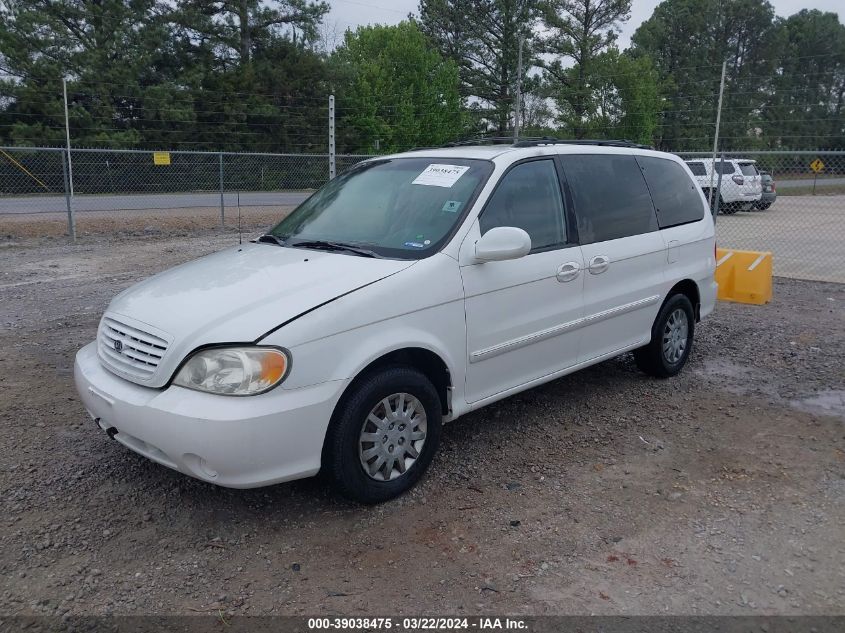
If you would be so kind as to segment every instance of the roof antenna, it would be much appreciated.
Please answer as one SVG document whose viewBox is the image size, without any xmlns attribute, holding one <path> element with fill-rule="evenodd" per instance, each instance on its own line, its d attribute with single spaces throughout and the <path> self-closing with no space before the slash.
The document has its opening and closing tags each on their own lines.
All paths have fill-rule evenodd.
<svg viewBox="0 0 845 633">
<path fill-rule="evenodd" d="M 241 210 L 239 196 L 240 192 L 238 190 L 237 194 L 237 198 L 238 220 L 238 233 L 239 245 L 242 245 L 242 240 L 241 217 Z"/>
</svg>

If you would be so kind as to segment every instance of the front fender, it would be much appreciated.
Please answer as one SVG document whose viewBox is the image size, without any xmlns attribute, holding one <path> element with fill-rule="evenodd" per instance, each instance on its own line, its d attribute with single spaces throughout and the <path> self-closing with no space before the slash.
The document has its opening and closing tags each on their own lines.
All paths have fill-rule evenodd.
<svg viewBox="0 0 845 633">
<path fill-rule="evenodd" d="M 369 364 L 386 354 L 404 348 L 422 348 L 437 354 L 448 368 L 453 380 L 453 397 L 462 396 L 466 367 L 466 328 L 463 291 L 458 265 L 455 260 L 444 255 L 435 255 L 408 269 L 330 303 L 272 333 L 261 343 L 281 345 L 290 350 L 292 357 L 292 370 L 282 387 L 292 389 L 332 380 L 347 380 L 355 377 Z"/>
</svg>

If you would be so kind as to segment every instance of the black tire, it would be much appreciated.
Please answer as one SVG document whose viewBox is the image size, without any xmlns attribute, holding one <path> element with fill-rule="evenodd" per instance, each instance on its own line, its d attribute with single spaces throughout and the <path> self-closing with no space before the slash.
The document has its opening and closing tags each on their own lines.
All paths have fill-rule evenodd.
<svg viewBox="0 0 845 633">
<path fill-rule="evenodd" d="M 689 299 L 686 295 L 678 293 L 669 296 L 660 311 L 653 325 L 650 342 L 645 346 L 634 351 L 634 356 L 637 366 L 644 372 L 655 377 L 666 378 L 677 375 L 686 363 L 692 348 L 694 335 L 695 319 L 693 306 Z M 682 310 L 686 316 L 687 332 L 683 351 L 676 360 L 670 360 L 664 352 L 664 338 L 669 320 L 677 310 Z"/>
<path fill-rule="evenodd" d="M 722 202 L 720 196 L 720 205 L 719 209 L 720 213 L 727 215 L 731 215 L 737 213 L 740 209 L 738 203 L 726 203 Z"/>
<path fill-rule="evenodd" d="M 718 203 L 718 207 L 720 210 L 720 212 L 724 205 L 722 201 L 721 195 L 719 196 L 718 201 L 716 199 L 710 200 L 710 188 L 704 188 L 703 191 L 705 199 L 710 203 L 711 213 L 714 212 L 717 207 L 717 201 Z"/>
<path fill-rule="evenodd" d="M 765 210 L 769 209 L 772 204 L 771 202 L 767 202 L 765 203 L 759 203 L 754 207 L 758 210 L 764 211 Z"/>
<path fill-rule="evenodd" d="M 391 366 L 366 376 L 346 394 L 336 409 L 325 440 L 322 469 L 337 490 L 349 498 L 365 504 L 374 504 L 389 500 L 401 494 L 415 485 L 427 469 L 435 454 L 441 437 L 442 415 L 441 402 L 435 388 L 424 374 L 408 366 Z M 415 461 L 400 475 L 398 463 L 390 473 L 396 473 L 395 479 L 379 480 L 366 473 L 361 455 L 361 436 L 369 415 L 380 402 L 395 394 L 409 394 L 418 400 L 425 412 L 425 437 Z M 399 440 L 413 444 L 409 434 L 394 440 L 389 447 L 397 451 Z M 376 475 L 383 478 L 387 468 L 386 463 L 378 469 Z M 396 427 L 378 433 L 399 433 L 398 422 Z M 409 411 L 408 406 L 402 406 L 402 411 Z M 379 458 L 375 456 L 372 462 L 377 462 Z M 377 448 L 375 441 L 370 448 Z M 391 404 L 398 404 L 398 400 L 393 400 Z M 366 426 L 375 432 L 375 427 Z"/>
</svg>

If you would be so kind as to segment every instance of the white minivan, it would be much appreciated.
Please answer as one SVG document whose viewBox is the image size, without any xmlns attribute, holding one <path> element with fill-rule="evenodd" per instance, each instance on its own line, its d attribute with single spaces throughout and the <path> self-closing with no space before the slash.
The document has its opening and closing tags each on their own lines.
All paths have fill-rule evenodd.
<svg viewBox="0 0 845 633">
<path fill-rule="evenodd" d="M 329 182 L 259 239 L 165 271 L 125 290 L 113 299 L 101 320 L 96 341 L 78 351 L 74 379 L 85 407 L 101 429 L 130 449 L 161 464 L 207 482 L 234 488 L 259 487 L 324 472 L 344 494 L 367 504 L 390 499 L 412 486 L 426 470 L 437 448 L 442 424 L 510 395 L 632 350 L 639 368 L 664 378 L 679 373 L 690 353 L 696 321 L 712 312 L 716 298 L 714 225 L 705 200 L 685 163 L 679 157 L 620 142 L 570 142 L 545 139 L 508 145 L 460 146 L 418 151 L 369 159 Z"/>
</svg>

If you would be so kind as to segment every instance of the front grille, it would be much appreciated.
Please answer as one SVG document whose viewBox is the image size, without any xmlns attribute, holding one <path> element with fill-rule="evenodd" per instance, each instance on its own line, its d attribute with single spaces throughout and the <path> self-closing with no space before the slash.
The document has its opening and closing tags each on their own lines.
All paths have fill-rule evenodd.
<svg viewBox="0 0 845 633">
<path fill-rule="evenodd" d="M 105 365 L 119 374 L 144 380 L 150 378 L 155 372 L 167 349 L 168 343 L 165 339 L 133 327 L 109 317 L 102 317 L 98 334 L 98 349 L 100 358 Z"/>
</svg>

